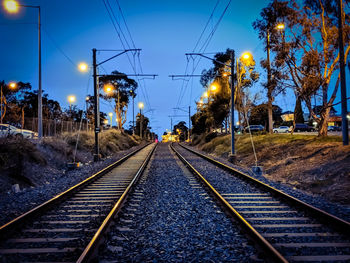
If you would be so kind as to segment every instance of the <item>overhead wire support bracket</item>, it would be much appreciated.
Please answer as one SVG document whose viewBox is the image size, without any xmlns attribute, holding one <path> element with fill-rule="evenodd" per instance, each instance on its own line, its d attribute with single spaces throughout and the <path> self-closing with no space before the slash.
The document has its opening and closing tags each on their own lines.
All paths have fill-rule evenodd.
<svg viewBox="0 0 350 263">
<path fill-rule="evenodd" d="M 222 62 L 216 60 L 203 54 L 204 53 L 187 53 L 184 55 L 189 56 L 200 56 L 206 58 L 215 62 L 222 65 L 230 67 L 232 66 L 230 64 L 226 64 Z"/>
<path fill-rule="evenodd" d="M 138 52 L 142 50 L 140 49 L 128 49 L 124 50 L 121 52 L 105 60 L 97 64 L 96 66 L 99 66 L 105 63 L 106 62 L 107 62 L 123 54 L 131 51 L 135 51 Z M 109 51 L 107 50 L 96 50 L 99 51 Z"/>
<path fill-rule="evenodd" d="M 152 77 L 152 79 L 156 79 L 154 78 L 159 75 L 155 74 L 128 74 L 120 73 L 118 74 L 108 74 L 96 75 L 99 77 L 117 76 L 124 76 L 124 75 L 129 76 L 133 76 L 140 77 L 138 76 L 147 77 Z"/>
</svg>

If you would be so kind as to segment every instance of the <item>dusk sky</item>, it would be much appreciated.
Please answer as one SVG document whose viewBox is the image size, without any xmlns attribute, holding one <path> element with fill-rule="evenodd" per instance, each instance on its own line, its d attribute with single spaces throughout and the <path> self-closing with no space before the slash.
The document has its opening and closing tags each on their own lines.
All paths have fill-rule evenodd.
<svg viewBox="0 0 350 263">
<path fill-rule="evenodd" d="M 193 115 L 196 102 L 204 91 L 196 77 L 187 82 L 179 80 L 174 81 L 167 75 L 176 74 L 184 74 L 187 62 L 185 53 L 192 52 L 217 2 L 208 0 L 187 1 L 183 0 L 171 1 L 136 1 L 119 0 L 126 21 L 136 48 L 142 49 L 140 56 L 143 73 L 159 75 L 154 79 L 140 80 L 141 84 L 137 91 L 138 96 L 135 100 L 135 111 L 137 111 L 137 102 L 141 101 L 145 103 L 145 115 L 150 118 L 150 125 L 157 134 L 161 135 L 166 129 L 170 129 L 170 115 L 186 115 L 186 112 L 176 111 L 172 108 L 191 106 Z M 20 3 L 26 5 L 40 5 L 42 14 L 42 87 L 49 97 L 60 102 L 63 108 L 68 107 L 67 95 L 76 94 L 78 108 L 84 108 L 86 94 L 93 94 L 92 72 L 83 74 L 77 70 L 78 63 L 82 61 L 92 64 L 92 48 L 103 49 L 124 49 L 102 0 L 75 0 L 69 1 L 47 0 L 21 0 Z M 19 14 L 8 14 L 1 7 L 0 18 L 1 43 L 0 78 L 6 81 L 16 81 L 31 82 L 34 91 L 38 88 L 37 35 L 37 9 L 21 8 Z M 239 55 L 246 51 L 251 51 L 257 63 L 257 69 L 262 75 L 259 82 L 252 87 L 252 94 L 262 89 L 260 84 L 266 80 L 266 73 L 260 69 L 260 59 L 266 56 L 263 49 L 263 44 L 252 27 L 252 22 L 258 18 L 260 11 L 270 2 L 263 0 L 249 0 L 243 1 L 233 0 L 213 36 L 204 52 L 221 52 L 231 47 Z M 134 75 L 134 71 L 125 54 L 99 67 L 100 73 L 109 73 L 114 70 Z M 204 42 L 222 14 L 229 1 L 221 0 L 218 5 L 203 37 L 195 51 L 199 51 Z M 134 47 L 124 23 L 115 0 L 108 0 L 129 43 L 124 45 L 127 49 Z M 280 95 L 276 103 L 284 110 L 294 110 L 294 97 Z M 211 61 L 202 58 L 193 74 L 200 74 L 203 69 L 209 69 L 212 65 Z M 96 56 L 99 62 L 117 53 L 115 52 L 102 52 Z M 101 110 L 107 113 L 113 111 L 112 104 L 101 101 Z M 129 58 L 131 62 L 135 61 L 136 72 L 141 73 L 137 57 L 130 53 Z M 191 74 L 193 70 L 193 60 L 189 59 L 187 74 Z M 188 117 L 174 117 L 174 124 L 181 120 L 188 122 Z M 128 114 L 128 122 L 132 120 L 132 108 L 130 103 Z M 266 100 L 265 92 L 261 94 L 262 101 Z"/>
</svg>

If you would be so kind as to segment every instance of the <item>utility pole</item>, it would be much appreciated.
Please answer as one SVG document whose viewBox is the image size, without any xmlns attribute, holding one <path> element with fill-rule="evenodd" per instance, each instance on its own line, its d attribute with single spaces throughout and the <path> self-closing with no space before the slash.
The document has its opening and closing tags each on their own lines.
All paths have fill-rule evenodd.
<svg viewBox="0 0 350 263">
<path fill-rule="evenodd" d="M 189 106 L 189 122 L 188 127 L 189 125 L 188 132 L 188 140 L 190 143 L 190 138 L 191 124 L 191 106 Z"/>
<path fill-rule="evenodd" d="M 234 81 L 234 72 L 235 54 L 233 49 L 231 52 L 231 79 L 230 83 L 231 87 L 231 153 L 229 157 L 231 162 L 234 162 L 236 158 L 235 153 L 235 140 L 234 117 L 234 101 L 235 96 Z"/>
<path fill-rule="evenodd" d="M 96 51 L 97 51 L 94 47 L 93 52 L 93 75 L 94 95 L 94 106 L 95 132 L 95 143 L 94 162 L 99 161 L 100 157 L 99 150 L 99 141 L 98 134 L 100 131 L 100 121 L 99 102 L 99 90 L 97 76 L 97 70 L 96 55 Z"/>
<path fill-rule="evenodd" d="M 100 49 L 97 51 L 119 51 L 121 52 L 97 64 L 96 57 L 97 48 L 96 50 L 95 48 L 91 51 L 93 51 L 93 69 L 94 91 L 94 104 L 95 126 L 95 146 L 94 161 L 99 161 L 100 157 L 99 150 L 99 143 L 98 134 L 100 131 L 100 121 L 99 100 L 99 88 L 98 77 L 108 77 L 112 76 L 114 77 L 119 75 L 98 75 L 97 72 L 97 67 L 123 54 L 131 51 L 136 52 L 138 52 L 142 49 L 136 49 L 114 50 L 110 50 L 108 49 L 104 50 Z M 158 75 L 153 74 L 123 74 L 121 75 L 134 76 L 152 76 L 154 77 Z"/>
<path fill-rule="evenodd" d="M 349 145 L 349 132 L 348 128 L 347 111 L 347 107 L 346 86 L 345 65 L 344 52 L 344 45 L 343 40 L 344 42 L 343 31 L 343 11 L 342 0 L 338 0 L 338 16 L 339 38 L 339 47 L 340 65 L 340 69 L 341 91 L 341 104 L 342 114 L 341 112 L 342 118 L 342 131 L 343 145 Z"/>
<path fill-rule="evenodd" d="M 186 53 L 186 56 L 192 56 L 197 55 L 195 56 L 200 56 L 213 61 L 217 63 L 228 67 L 231 68 L 231 79 L 230 83 L 231 89 L 231 124 L 230 126 L 231 130 L 231 152 L 229 158 L 230 162 L 234 162 L 236 158 L 235 151 L 235 144 L 234 137 L 235 139 L 234 130 L 234 96 L 235 98 L 234 82 L 235 78 L 234 77 L 235 54 L 234 50 L 232 50 L 230 56 L 231 54 L 231 62 L 230 64 L 226 64 L 220 61 L 218 61 L 205 55 L 201 53 Z M 171 75 L 168 77 L 189 77 L 200 76 L 202 75 Z"/>
<path fill-rule="evenodd" d="M 143 136 L 142 131 L 143 125 L 141 124 L 143 124 L 142 109 L 140 106 L 140 137 L 142 141 L 142 134 Z"/>
<path fill-rule="evenodd" d="M 1 117 L 0 115 L 1 121 L 1 125 L 3 122 L 3 86 L 1 83 Z"/>
<path fill-rule="evenodd" d="M 272 99 L 271 80 L 271 73 L 270 54 L 270 33 L 268 28 L 267 33 L 267 79 L 267 87 L 268 105 L 268 129 L 270 134 L 274 133 L 273 132 L 273 126 L 272 107 L 272 103 L 273 97 Z"/>
</svg>

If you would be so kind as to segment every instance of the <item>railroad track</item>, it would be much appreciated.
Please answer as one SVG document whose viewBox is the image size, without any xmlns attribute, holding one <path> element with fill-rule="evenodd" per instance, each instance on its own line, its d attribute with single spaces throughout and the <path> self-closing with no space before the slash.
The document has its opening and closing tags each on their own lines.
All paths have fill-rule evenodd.
<svg viewBox="0 0 350 263">
<path fill-rule="evenodd" d="M 235 217 L 240 223 L 250 237 L 274 262 L 350 262 L 350 223 L 345 221 L 282 192 L 239 171 L 182 145 L 176 147 L 170 146 L 180 159 L 201 182 L 231 216 Z"/>
<path fill-rule="evenodd" d="M 92 261 L 99 245 L 103 240 L 103 234 L 109 229 L 114 217 L 121 207 L 131 189 L 135 184 L 145 168 L 155 148 L 154 144 L 146 146 L 131 153 L 94 175 L 50 200 L 15 219 L 0 228 L 0 262 L 87 262 Z"/>
</svg>

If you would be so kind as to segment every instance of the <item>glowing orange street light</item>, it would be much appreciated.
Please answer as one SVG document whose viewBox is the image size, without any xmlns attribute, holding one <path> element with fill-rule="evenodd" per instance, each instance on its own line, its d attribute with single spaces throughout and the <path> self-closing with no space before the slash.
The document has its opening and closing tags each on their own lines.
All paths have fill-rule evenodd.
<svg viewBox="0 0 350 263">
<path fill-rule="evenodd" d="M 109 94 L 113 91 L 114 87 L 112 84 L 108 83 L 109 84 L 105 84 L 104 87 L 104 92 L 107 94 Z"/>
<path fill-rule="evenodd" d="M 10 81 L 9 86 L 11 89 L 15 89 L 17 87 L 17 83 L 13 82 L 11 82 Z"/>
<path fill-rule="evenodd" d="M 78 66 L 79 71 L 84 72 L 86 72 L 88 68 L 88 66 L 85 62 L 81 62 Z"/>
<path fill-rule="evenodd" d="M 5 0 L 3 3 L 5 9 L 10 13 L 14 13 L 18 12 L 18 10 L 19 6 L 17 2 L 13 0 Z"/>
<path fill-rule="evenodd" d="M 286 26 L 282 23 L 280 23 L 275 27 L 279 30 L 283 30 L 285 27 Z"/>
<path fill-rule="evenodd" d="M 211 85 L 211 90 L 212 92 L 216 92 L 218 88 L 217 87 L 216 85 Z"/>
<path fill-rule="evenodd" d="M 242 58 L 246 60 L 250 59 L 252 56 L 249 52 L 245 52 L 242 54 Z"/>
</svg>

